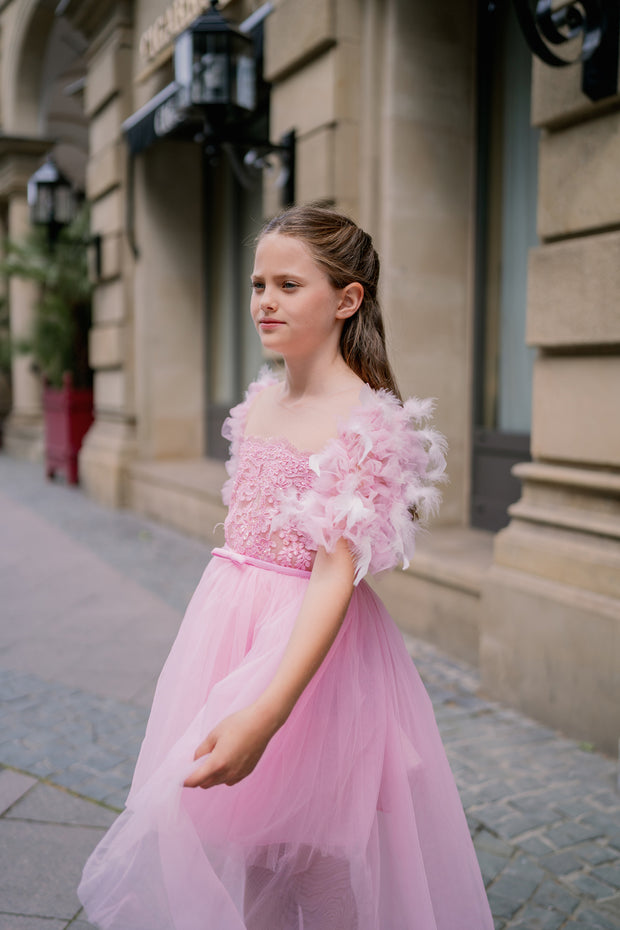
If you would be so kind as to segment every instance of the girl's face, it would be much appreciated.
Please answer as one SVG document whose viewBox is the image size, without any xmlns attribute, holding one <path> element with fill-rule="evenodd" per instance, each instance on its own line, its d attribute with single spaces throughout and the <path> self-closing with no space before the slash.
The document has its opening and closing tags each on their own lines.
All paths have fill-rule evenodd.
<svg viewBox="0 0 620 930">
<path fill-rule="evenodd" d="M 335 289 L 326 274 L 316 262 L 302 240 L 277 233 L 269 233 L 261 238 L 257 246 L 252 281 L 251 314 L 263 345 L 285 356 L 310 354 L 331 344 L 337 346 L 344 318 L 350 314 L 343 310 L 343 291 Z"/>
</svg>

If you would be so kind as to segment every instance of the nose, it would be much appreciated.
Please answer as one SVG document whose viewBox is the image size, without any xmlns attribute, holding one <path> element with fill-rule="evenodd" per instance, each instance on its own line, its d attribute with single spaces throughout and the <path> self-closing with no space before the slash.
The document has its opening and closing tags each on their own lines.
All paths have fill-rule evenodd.
<svg viewBox="0 0 620 930">
<path fill-rule="evenodd" d="M 266 286 L 265 286 L 260 297 L 259 307 L 262 312 L 268 312 L 277 309 L 277 302 L 274 290 Z"/>
</svg>

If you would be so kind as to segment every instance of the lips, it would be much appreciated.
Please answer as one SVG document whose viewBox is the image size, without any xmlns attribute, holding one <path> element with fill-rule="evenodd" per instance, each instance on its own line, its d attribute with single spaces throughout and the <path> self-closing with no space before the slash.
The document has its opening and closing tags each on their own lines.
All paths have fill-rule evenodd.
<svg viewBox="0 0 620 930">
<path fill-rule="evenodd" d="M 267 330 L 274 329 L 282 325 L 283 325 L 282 321 L 272 320 L 268 318 L 263 319 L 258 321 L 259 328 Z"/>
</svg>

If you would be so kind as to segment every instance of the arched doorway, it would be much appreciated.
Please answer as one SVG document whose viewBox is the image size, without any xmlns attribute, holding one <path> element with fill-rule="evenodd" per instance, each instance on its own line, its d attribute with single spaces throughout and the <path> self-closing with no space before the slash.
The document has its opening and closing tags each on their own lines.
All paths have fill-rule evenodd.
<svg viewBox="0 0 620 930">
<path fill-rule="evenodd" d="M 3 130 L 0 152 L 0 219 L 2 239 L 23 240 L 30 227 L 26 190 L 28 179 L 48 154 L 52 154 L 62 172 L 71 180 L 77 190 L 85 191 L 88 148 L 88 124 L 83 111 L 82 95 L 85 71 L 85 39 L 61 16 L 56 15 L 57 3 L 49 0 L 23 0 L 2 13 L 2 100 Z M 5 370 L 4 391 L 0 382 L 0 417 L 11 410 L 4 429 L 5 444 L 10 453 L 29 458 L 40 458 L 42 453 L 42 434 L 40 384 L 27 356 L 12 356 L 9 372 Z M 29 282 L 13 278 L 5 288 L 12 338 L 28 337 L 32 323 L 32 308 L 36 293 Z"/>
</svg>

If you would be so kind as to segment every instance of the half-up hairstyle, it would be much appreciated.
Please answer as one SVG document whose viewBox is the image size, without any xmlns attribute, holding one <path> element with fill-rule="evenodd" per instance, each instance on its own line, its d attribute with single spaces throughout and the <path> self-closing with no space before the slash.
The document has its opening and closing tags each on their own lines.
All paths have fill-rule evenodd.
<svg viewBox="0 0 620 930">
<path fill-rule="evenodd" d="M 360 283 L 364 290 L 363 301 L 355 314 L 345 320 L 341 336 L 340 347 L 344 360 L 355 373 L 374 390 L 385 388 L 402 399 L 387 356 L 383 318 L 377 296 L 380 262 L 370 236 L 346 216 L 319 204 L 312 203 L 289 208 L 266 223 L 259 235 L 259 239 L 272 232 L 300 239 L 307 247 L 315 260 L 323 269 L 336 289 L 341 289 L 354 282 Z"/>
</svg>

